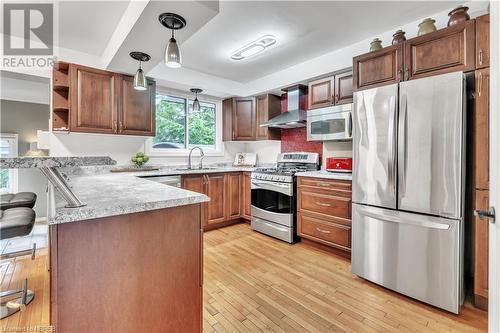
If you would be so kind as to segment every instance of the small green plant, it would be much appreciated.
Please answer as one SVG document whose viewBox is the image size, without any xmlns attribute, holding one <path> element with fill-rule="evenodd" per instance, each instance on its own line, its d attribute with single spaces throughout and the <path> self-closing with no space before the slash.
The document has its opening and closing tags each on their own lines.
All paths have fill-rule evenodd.
<svg viewBox="0 0 500 333">
<path fill-rule="evenodd" d="M 137 152 L 131 159 L 131 161 L 138 167 L 140 167 L 149 161 L 149 157 L 143 153 L 141 152 Z"/>
</svg>

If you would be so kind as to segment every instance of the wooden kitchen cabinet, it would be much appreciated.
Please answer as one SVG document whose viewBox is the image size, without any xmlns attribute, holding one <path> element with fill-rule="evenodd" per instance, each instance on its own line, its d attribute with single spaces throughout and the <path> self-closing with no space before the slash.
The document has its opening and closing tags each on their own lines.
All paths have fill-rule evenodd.
<svg viewBox="0 0 500 333">
<path fill-rule="evenodd" d="M 116 73 L 96 69 L 84 66 L 71 64 L 70 69 L 70 131 L 80 132 L 99 133 L 113 134 L 117 132 L 118 122 L 119 88 L 120 75 Z"/>
<path fill-rule="evenodd" d="M 181 178 L 181 187 L 184 189 L 200 193 L 205 193 L 205 180 L 204 175 L 200 174 L 195 174 L 191 175 L 183 175 Z"/>
<path fill-rule="evenodd" d="M 226 215 L 225 216 L 226 208 L 226 193 L 225 178 L 225 174 L 207 174 L 203 177 L 205 177 L 206 195 L 210 198 L 210 202 L 207 205 L 207 218 L 206 220 L 208 225 L 225 221 Z"/>
<path fill-rule="evenodd" d="M 240 98 L 234 99 L 233 106 L 234 104 L 233 111 L 232 121 L 233 125 L 233 141 L 251 141 L 255 140 L 256 136 L 255 102 L 255 98 L 251 97 L 252 98 Z"/>
<path fill-rule="evenodd" d="M 242 175 L 243 180 L 241 197 L 242 199 L 242 212 L 241 217 L 247 220 L 251 220 L 251 173 L 249 172 L 243 172 L 243 177 Z"/>
<path fill-rule="evenodd" d="M 489 102 L 489 83 L 490 77 L 488 68 L 481 69 L 475 71 L 475 88 L 474 101 L 475 107 L 473 121 L 474 159 L 474 185 L 476 189 L 489 189 Z"/>
<path fill-rule="evenodd" d="M 350 256 L 351 248 L 351 209 L 352 185 L 350 181 L 340 180 L 333 180 L 320 178 L 298 177 L 297 204 L 297 227 L 299 236 L 307 240 L 333 249 L 339 254 L 346 256 Z"/>
<path fill-rule="evenodd" d="M 226 173 L 226 194 L 227 192 L 225 208 L 226 214 L 225 216 L 226 220 L 239 219 L 241 214 L 241 196 L 240 198 L 242 187 L 242 175 L 238 172 L 232 173 Z"/>
<path fill-rule="evenodd" d="M 121 76 L 121 95 L 118 129 L 119 134 L 141 135 L 148 136 L 155 136 L 155 116 L 156 90 L 155 81 L 147 79 L 148 89 L 144 91 L 135 90 L 133 85 L 134 77 L 130 76 Z"/>
<path fill-rule="evenodd" d="M 463 23 L 445 28 L 440 30 L 407 40 L 404 44 L 405 49 L 404 60 L 405 70 L 404 79 L 408 80 L 457 71 L 470 71 L 475 69 L 475 24 L 474 20 L 470 20 Z"/>
<path fill-rule="evenodd" d="M 490 66 L 489 38 L 489 29 L 490 25 L 489 22 L 490 18 L 488 13 L 487 15 L 480 16 L 476 18 L 476 68 L 485 68 Z"/>
<path fill-rule="evenodd" d="M 386 47 L 382 49 L 367 53 L 353 58 L 353 83 L 355 91 L 365 89 L 372 88 L 384 85 L 396 83 L 402 80 L 403 70 L 403 56 L 404 50 L 402 44 L 399 44 Z"/>
<path fill-rule="evenodd" d="M 352 71 L 347 71 L 328 77 L 309 82 L 308 87 L 308 108 L 311 109 L 324 107 L 332 105 L 351 103 L 353 99 L 353 75 Z"/>
<path fill-rule="evenodd" d="M 488 219 L 480 220 L 477 216 L 474 219 L 474 252 L 475 256 L 474 265 L 474 300 L 475 306 L 485 310 L 488 310 L 488 263 L 489 223 Z M 474 194 L 475 209 L 487 211 L 489 208 L 489 190 L 476 190 Z"/>
<path fill-rule="evenodd" d="M 281 113 L 281 98 L 278 96 L 270 94 L 256 96 L 256 140 L 281 140 L 281 129 L 275 128 L 261 127 L 260 125 L 277 116 Z"/>
</svg>

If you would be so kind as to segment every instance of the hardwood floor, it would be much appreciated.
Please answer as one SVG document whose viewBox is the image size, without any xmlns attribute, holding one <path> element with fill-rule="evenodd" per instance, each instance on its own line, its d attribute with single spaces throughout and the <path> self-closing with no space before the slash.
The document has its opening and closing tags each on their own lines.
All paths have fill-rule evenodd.
<svg viewBox="0 0 500 333">
<path fill-rule="evenodd" d="M 407 298 L 353 276 L 350 272 L 350 263 L 344 259 L 302 244 L 290 245 L 251 231 L 247 224 L 239 224 L 205 233 L 204 278 L 204 332 L 211 332 L 425 332 L 487 332 L 487 313 L 466 305 L 458 317 Z M 20 285 L 21 277 L 28 276 L 30 288 L 35 288 L 36 296 L 25 312 L 16 314 L 0 322 L 4 332 L 8 328 L 44 326 L 48 324 L 49 314 L 47 256 L 41 253 L 34 262 L 27 257 L 17 259 L 1 267 L 1 290 Z"/>
</svg>

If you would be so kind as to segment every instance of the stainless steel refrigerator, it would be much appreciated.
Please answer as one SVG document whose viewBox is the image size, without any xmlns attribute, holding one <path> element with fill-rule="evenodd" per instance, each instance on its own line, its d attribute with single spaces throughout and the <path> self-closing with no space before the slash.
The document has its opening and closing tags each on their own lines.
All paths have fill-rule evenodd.
<svg viewBox="0 0 500 333">
<path fill-rule="evenodd" d="M 357 92 L 354 96 L 353 143 L 352 270 L 354 274 L 408 296 L 457 314 L 463 301 L 463 230 L 465 171 L 465 79 L 463 73 L 455 72 Z"/>
</svg>

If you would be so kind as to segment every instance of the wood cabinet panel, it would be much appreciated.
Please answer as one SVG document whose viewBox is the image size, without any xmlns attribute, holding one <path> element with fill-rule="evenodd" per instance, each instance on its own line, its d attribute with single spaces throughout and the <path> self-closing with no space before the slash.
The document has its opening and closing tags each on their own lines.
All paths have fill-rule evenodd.
<svg viewBox="0 0 500 333">
<path fill-rule="evenodd" d="M 74 131 L 100 133 L 116 133 L 118 117 L 119 74 L 78 65 L 70 65 L 70 76 L 71 84 L 70 105 L 71 109 L 70 124 L 70 130 Z"/>
<path fill-rule="evenodd" d="M 352 188 L 352 182 L 348 180 L 330 180 L 321 178 L 303 177 L 298 177 L 298 184 L 300 188 L 306 186 L 311 187 L 315 187 L 322 190 L 347 191 L 351 192 Z M 345 193 L 348 194 L 350 193 Z"/>
<path fill-rule="evenodd" d="M 155 82 L 151 80 L 148 80 L 148 89 L 144 91 L 135 90 L 133 82 L 134 78 L 130 76 L 121 76 L 121 100 L 119 118 L 118 133 L 123 134 L 153 136 L 155 136 L 155 113 L 156 105 L 155 100 L 156 91 Z"/>
<path fill-rule="evenodd" d="M 351 198 L 339 197 L 328 194 L 320 193 L 299 187 L 300 197 L 299 206 L 300 211 L 307 211 L 347 219 L 351 219 Z"/>
<path fill-rule="evenodd" d="M 280 114 L 281 112 L 281 100 L 279 96 L 268 94 L 264 95 L 258 96 L 256 98 L 256 140 L 279 140 L 281 137 L 281 130 L 275 128 L 261 127 L 260 125 L 266 122 L 270 119 Z"/>
<path fill-rule="evenodd" d="M 204 182 L 205 182 L 204 177 L 204 175 L 197 174 L 195 175 L 183 175 L 181 180 L 182 184 L 182 188 L 188 190 L 195 192 L 201 193 L 205 193 Z"/>
<path fill-rule="evenodd" d="M 351 227 L 339 224 L 328 222 L 303 213 L 298 214 L 298 223 L 299 235 L 305 238 L 308 238 L 331 246 L 338 247 L 344 250 L 350 250 L 351 244 Z"/>
<path fill-rule="evenodd" d="M 308 105 L 309 109 L 319 108 L 331 105 L 334 103 L 333 95 L 334 95 L 334 77 L 328 77 L 310 82 L 309 81 L 308 88 Z"/>
<path fill-rule="evenodd" d="M 255 124 L 255 98 L 242 98 L 240 99 L 235 99 L 234 104 L 232 119 L 233 127 L 233 140 L 238 141 L 251 141 L 255 140 L 256 135 Z"/>
<path fill-rule="evenodd" d="M 334 89 L 335 87 L 334 102 L 336 104 L 344 104 L 353 102 L 353 75 L 351 70 L 349 72 L 337 74 L 335 76 L 335 82 Z"/>
<path fill-rule="evenodd" d="M 464 23 L 453 26 L 431 33 L 407 40 L 405 43 L 405 80 L 414 79 L 456 71 L 467 71 L 474 70 L 475 66 L 475 27 L 473 19 Z"/>
<path fill-rule="evenodd" d="M 403 48 L 401 44 L 397 45 L 394 45 L 375 51 L 358 56 L 353 58 L 353 72 L 354 90 L 361 90 L 399 82 L 402 78 L 403 68 Z"/>
<path fill-rule="evenodd" d="M 242 175 L 238 171 L 234 173 L 227 173 L 226 176 L 227 187 L 226 192 L 227 190 L 226 203 L 226 220 L 234 219 L 236 218 L 240 218 L 241 208 L 241 201 L 240 194 L 242 187 Z"/>
<path fill-rule="evenodd" d="M 489 223 L 487 219 L 481 220 L 475 216 L 474 221 L 474 254 L 475 258 L 474 263 L 474 283 L 475 305 L 480 308 L 487 309 L 488 303 L 488 255 L 489 233 Z M 476 190 L 474 195 L 475 197 L 475 209 L 487 211 L 489 207 L 489 191 L 485 190 Z"/>
<path fill-rule="evenodd" d="M 243 180 L 242 193 L 241 192 L 242 202 L 242 217 L 248 220 L 251 220 L 251 173 L 249 172 L 244 172 L 242 176 Z"/>
<path fill-rule="evenodd" d="M 489 189 L 489 92 L 489 81 L 490 77 L 489 72 L 489 68 L 484 69 L 476 70 L 475 75 L 475 105 L 473 137 L 474 137 L 474 185 L 476 189 Z"/>
<path fill-rule="evenodd" d="M 226 200 L 225 181 L 225 174 L 208 174 L 204 175 L 205 181 L 206 190 L 205 194 L 211 199 L 207 204 L 207 224 L 219 223 L 225 221 L 225 204 Z"/>
<path fill-rule="evenodd" d="M 490 46 L 489 35 L 490 19 L 489 14 L 487 14 L 476 18 L 476 68 L 484 68 L 490 66 L 490 55 L 489 44 Z"/>
<path fill-rule="evenodd" d="M 223 100 L 222 108 L 223 128 L 223 141 L 233 141 L 233 109 L 234 99 L 225 99 L 227 100 Z"/>
</svg>

